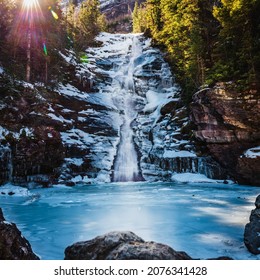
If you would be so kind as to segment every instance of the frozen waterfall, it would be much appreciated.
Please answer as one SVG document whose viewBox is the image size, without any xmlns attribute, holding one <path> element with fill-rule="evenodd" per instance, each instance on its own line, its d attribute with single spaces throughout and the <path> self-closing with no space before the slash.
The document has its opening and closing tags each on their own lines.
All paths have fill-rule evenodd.
<svg viewBox="0 0 260 280">
<path fill-rule="evenodd" d="M 87 180 L 95 182 L 107 182 L 156 181 L 170 181 L 175 180 L 173 176 L 179 173 L 201 173 L 214 178 L 219 178 L 221 171 L 216 164 L 209 159 L 197 156 L 194 144 L 190 139 L 189 117 L 187 110 L 180 98 L 180 89 L 176 83 L 169 66 L 160 50 L 152 46 L 151 41 L 141 34 L 117 34 L 101 33 L 96 39 L 101 43 L 99 47 L 89 48 L 87 52 L 89 60 L 86 66 L 89 76 L 93 77 L 93 91 L 86 97 L 88 104 L 88 109 L 80 112 L 88 121 L 83 134 L 79 130 L 80 139 L 87 148 L 87 153 L 86 157 L 91 166 L 84 175 L 88 176 Z M 63 133 L 63 137 L 71 143 L 71 138 Z M 87 128 L 88 134 L 84 133 Z"/>
<path fill-rule="evenodd" d="M 120 98 L 116 100 L 117 105 L 123 113 L 123 123 L 121 127 L 120 136 L 120 142 L 118 148 L 117 155 L 114 164 L 113 181 L 116 182 L 141 181 L 142 179 L 138 165 L 138 157 L 136 149 L 134 144 L 133 137 L 133 131 L 131 127 L 131 123 L 135 118 L 137 113 L 134 106 L 135 92 L 134 78 L 135 62 L 136 58 L 142 53 L 142 47 L 139 41 L 137 36 L 133 36 L 132 41 L 132 45 L 128 45 L 131 50 L 129 57 L 129 62 L 121 65 L 116 73 L 112 83 L 113 87 L 120 92 Z"/>
</svg>

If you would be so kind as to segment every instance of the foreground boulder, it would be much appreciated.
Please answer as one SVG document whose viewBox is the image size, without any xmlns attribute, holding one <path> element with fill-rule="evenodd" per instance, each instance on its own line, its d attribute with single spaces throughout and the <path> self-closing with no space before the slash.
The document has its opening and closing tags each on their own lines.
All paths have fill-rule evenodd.
<svg viewBox="0 0 260 280">
<path fill-rule="evenodd" d="M 252 210 L 250 217 L 250 222 L 246 225 L 244 235 L 244 242 L 249 251 L 254 254 L 260 254 L 260 194 L 256 199 L 255 205 L 257 209 Z"/>
<path fill-rule="evenodd" d="M 65 249 L 65 260 L 189 260 L 192 258 L 184 252 L 178 252 L 174 250 L 170 247 L 166 245 L 158 243 L 152 242 L 146 242 L 142 239 L 133 233 L 127 231 L 125 232 L 111 232 L 88 241 L 78 242 L 70 246 Z"/>
<path fill-rule="evenodd" d="M 15 224 L 5 221 L 1 208 L 0 209 L 0 260 L 38 260 L 39 258 L 33 252 L 31 246 L 27 240 L 22 236 L 20 231 L 18 229 Z"/>
</svg>

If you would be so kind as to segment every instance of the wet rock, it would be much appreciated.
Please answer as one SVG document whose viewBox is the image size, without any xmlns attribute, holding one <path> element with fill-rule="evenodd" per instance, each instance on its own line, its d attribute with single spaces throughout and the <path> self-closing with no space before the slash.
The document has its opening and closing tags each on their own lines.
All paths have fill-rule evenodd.
<svg viewBox="0 0 260 280">
<path fill-rule="evenodd" d="M 249 251 L 254 254 L 260 254 L 260 194 L 256 199 L 255 206 L 256 204 L 256 209 L 252 210 L 250 217 L 250 222 L 245 226 L 244 237 L 244 242 Z"/>
<path fill-rule="evenodd" d="M 22 236 L 20 231 L 18 229 L 14 223 L 10 223 L 6 221 L 5 220 L 1 208 L 0 210 L 0 259 L 3 260 L 38 260 L 39 258 L 32 250 L 31 246 L 28 241 Z"/>
<path fill-rule="evenodd" d="M 128 260 L 132 259 L 147 260 L 188 260 L 192 258 L 184 252 L 178 252 L 174 250 L 170 247 L 166 245 L 158 243 L 152 242 L 146 242 L 141 238 L 131 232 L 110 232 L 110 233 L 100 236 L 88 241 L 76 243 L 70 246 L 65 249 L 65 260 Z"/>
</svg>

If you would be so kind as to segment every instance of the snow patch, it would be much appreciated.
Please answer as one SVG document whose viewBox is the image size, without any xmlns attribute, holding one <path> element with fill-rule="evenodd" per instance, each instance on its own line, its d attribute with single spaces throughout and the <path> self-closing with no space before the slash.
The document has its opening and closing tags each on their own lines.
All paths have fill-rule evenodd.
<svg viewBox="0 0 260 280">
<path fill-rule="evenodd" d="M 30 191 L 26 188 L 21 187 L 12 185 L 12 184 L 9 183 L 2 186 L 0 186 L 0 194 L 3 195 L 11 195 L 12 193 L 12 196 L 29 196 L 31 195 Z"/>
<path fill-rule="evenodd" d="M 83 92 L 79 90 L 75 87 L 69 84 L 65 85 L 62 85 L 60 84 L 58 91 L 61 94 L 71 97 L 77 97 L 77 98 L 86 100 L 87 99 L 89 95 L 85 92 Z"/>
<path fill-rule="evenodd" d="M 166 150 L 165 152 L 164 150 L 163 158 L 170 158 L 183 157 L 181 158 L 188 157 L 196 157 L 196 154 L 193 153 L 188 151 L 178 151 Z"/>
<path fill-rule="evenodd" d="M 77 166 L 81 166 L 84 162 L 82 158 L 65 158 L 64 160 L 69 163 L 72 164 L 76 165 Z"/>
<path fill-rule="evenodd" d="M 13 225 L 11 222 L 3 221 L 0 222 L 3 223 L 7 225 Z"/>
<path fill-rule="evenodd" d="M 22 136 L 20 135 L 25 135 L 27 137 L 33 137 L 34 135 L 34 130 L 31 128 L 25 127 L 21 128 L 19 132 L 13 132 L 4 128 L 1 125 L 0 128 L 0 135 L 4 137 L 5 137 L 10 134 L 16 139 L 18 139 Z"/>
<path fill-rule="evenodd" d="M 66 132 L 62 132 L 61 135 L 61 136 L 63 143 L 70 145 L 78 145 L 84 147 L 88 146 L 95 143 L 94 137 L 90 134 L 78 129 L 71 129 Z"/>
<path fill-rule="evenodd" d="M 67 120 L 65 119 L 61 116 L 56 116 L 56 115 L 52 113 L 48 113 L 47 115 L 54 120 L 64 123 L 69 123 L 70 124 L 73 122 L 71 120 Z"/>
<path fill-rule="evenodd" d="M 239 157 L 254 158 L 260 157 L 260 146 L 256 146 L 258 147 L 251 148 L 244 152 L 245 153 L 241 156 Z"/>
<path fill-rule="evenodd" d="M 206 176 L 202 174 L 190 173 L 179 173 L 177 174 L 173 174 L 171 178 L 173 182 L 174 181 L 182 183 L 217 183 L 217 181 L 216 180 L 207 178 Z"/>
<path fill-rule="evenodd" d="M 60 52 L 59 53 L 65 61 L 69 64 L 76 66 L 77 64 L 77 62 L 75 58 L 75 53 L 71 51 L 68 51 L 68 54 L 66 55 Z"/>
</svg>

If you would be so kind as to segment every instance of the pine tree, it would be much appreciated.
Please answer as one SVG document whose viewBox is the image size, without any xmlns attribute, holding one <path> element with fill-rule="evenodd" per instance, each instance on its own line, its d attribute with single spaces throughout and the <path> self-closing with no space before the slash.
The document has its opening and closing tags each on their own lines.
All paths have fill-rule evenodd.
<svg viewBox="0 0 260 280">
<path fill-rule="evenodd" d="M 221 26 L 218 45 L 216 51 L 219 56 L 218 60 L 215 64 L 214 72 L 213 72 L 218 79 L 227 80 L 247 80 L 249 83 L 256 80 L 255 53 L 254 44 L 256 43 L 253 32 L 254 20 L 259 16 L 254 15 L 254 11 L 258 9 L 259 12 L 259 1 L 255 0 L 221 0 L 221 6 L 214 8 L 214 15 L 219 22 Z M 223 64 L 225 67 L 225 71 L 223 71 Z"/>
<path fill-rule="evenodd" d="M 67 29 L 69 36 L 73 38 L 74 46 L 77 52 L 84 50 L 88 46 L 93 43 L 95 37 L 98 33 L 106 28 L 106 24 L 104 16 L 100 12 L 99 8 L 100 4 L 98 0 L 87 0 L 82 2 L 78 9 L 76 9 L 74 4 L 70 4 L 67 9 L 66 16 L 65 14 L 66 20 Z"/>
<path fill-rule="evenodd" d="M 133 31 L 134 33 L 138 33 L 141 32 L 140 17 L 139 18 L 140 12 L 139 6 L 137 0 L 135 3 L 134 9 L 132 14 L 133 22 Z"/>
<path fill-rule="evenodd" d="M 15 2 L 13 1 L 4 0 L 0 0 L 0 59 L 3 64 L 7 63 L 7 65 L 10 61 L 10 48 L 12 51 L 12 45 L 8 44 L 8 38 L 12 29 L 13 24 L 14 26 L 14 21 L 17 15 L 17 6 Z"/>
</svg>

